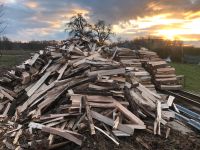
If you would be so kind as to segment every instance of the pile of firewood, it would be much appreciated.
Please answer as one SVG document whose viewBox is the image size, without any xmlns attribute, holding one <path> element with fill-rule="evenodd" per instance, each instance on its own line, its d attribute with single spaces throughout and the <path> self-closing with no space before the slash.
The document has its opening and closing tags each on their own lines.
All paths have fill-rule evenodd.
<svg viewBox="0 0 200 150">
<path fill-rule="evenodd" d="M 177 90 L 182 89 L 183 76 L 177 76 L 175 73 L 175 68 L 171 67 L 167 62 L 159 58 L 160 57 L 156 54 L 158 53 L 153 52 L 143 49 L 144 50 L 140 50 L 139 53 L 140 58 L 146 58 L 146 60 L 144 60 L 145 64 L 145 68 L 151 73 L 153 80 L 157 87 L 158 88 L 164 90 Z"/>
<path fill-rule="evenodd" d="M 0 78 L 0 116 L 3 123 L 0 127 L 4 145 L 0 148 L 15 149 L 26 149 L 33 148 L 35 143 L 45 145 L 46 149 L 50 149 L 65 145 L 71 142 L 81 146 L 85 139 L 81 132 L 90 129 L 90 133 L 94 136 L 98 132 L 107 137 L 113 142 L 118 145 L 120 144 L 117 137 L 133 135 L 135 129 L 146 130 L 155 134 L 161 134 L 161 126 L 167 126 L 168 121 L 175 118 L 175 112 L 169 109 L 170 107 L 177 111 L 176 104 L 172 104 L 175 97 L 157 93 L 154 85 L 151 81 L 151 75 L 141 66 L 145 62 L 156 71 L 156 75 L 162 75 L 174 73 L 173 69 L 165 70 L 159 68 L 156 66 L 163 66 L 164 62 L 154 63 L 145 60 L 146 55 L 150 56 L 151 52 L 147 52 L 115 47 L 103 46 L 97 46 L 96 44 L 85 39 L 70 39 L 55 47 L 50 47 L 37 53 L 31 58 L 15 69 L 7 72 L 4 76 Z M 169 134 L 169 128 L 162 129 L 164 133 Z M 46 139 L 47 144 L 43 144 Z M 143 59 L 141 55 L 144 55 Z"/>
</svg>

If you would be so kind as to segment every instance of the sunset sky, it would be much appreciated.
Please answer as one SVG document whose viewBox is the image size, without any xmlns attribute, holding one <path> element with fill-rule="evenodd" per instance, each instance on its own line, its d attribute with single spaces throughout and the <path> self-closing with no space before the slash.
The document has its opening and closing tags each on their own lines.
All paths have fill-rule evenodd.
<svg viewBox="0 0 200 150">
<path fill-rule="evenodd" d="M 4 3 L 4 14 L 3 19 L 7 25 L 6 30 L 4 34 L 12 40 L 20 40 L 24 41 L 35 40 L 61 40 L 67 38 L 67 33 L 64 32 L 64 24 L 73 16 L 78 13 L 82 13 L 86 17 L 92 22 L 94 22 L 100 19 L 104 20 L 108 23 L 113 25 L 113 29 L 116 33 L 116 37 L 122 37 L 122 39 L 133 39 L 136 37 L 153 35 L 154 36 L 159 36 L 170 40 L 179 39 L 185 41 L 186 44 L 191 44 L 200 47 L 200 0 L 0 0 L 1 3 Z"/>
</svg>

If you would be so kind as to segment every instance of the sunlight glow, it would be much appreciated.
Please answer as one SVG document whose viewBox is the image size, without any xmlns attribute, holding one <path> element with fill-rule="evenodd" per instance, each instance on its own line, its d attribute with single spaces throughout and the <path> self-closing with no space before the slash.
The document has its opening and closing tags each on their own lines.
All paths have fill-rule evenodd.
<svg viewBox="0 0 200 150">
<path fill-rule="evenodd" d="M 38 7 L 38 3 L 34 2 L 27 2 L 25 5 L 28 7 L 33 9 Z"/>
<path fill-rule="evenodd" d="M 200 11 L 196 11 L 198 12 L 187 12 L 181 15 L 185 17 L 181 18 L 176 17 L 176 14 L 170 13 L 166 13 L 158 15 L 139 17 L 135 18 L 137 19 L 132 19 L 126 22 L 121 22 L 117 24 L 113 25 L 114 32 L 121 34 L 132 34 L 136 33 L 136 34 L 144 32 L 149 35 L 162 37 L 166 39 L 174 40 L 177 39 L 185 41 L 186 40 L 195 41 L 199 41 L 200 39 Z"/>
</svg>

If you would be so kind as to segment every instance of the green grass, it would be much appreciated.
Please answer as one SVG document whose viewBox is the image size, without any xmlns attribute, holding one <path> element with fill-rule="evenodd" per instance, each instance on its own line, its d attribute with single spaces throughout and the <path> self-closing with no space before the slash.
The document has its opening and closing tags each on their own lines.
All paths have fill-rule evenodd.
<svg viewBox="0 0 200 150">
<path fill-rule="evenodd" d="M 199 65 L 189 64 L 172 63 L 170 65 L 174 67 L 175 67 L 176 71 L 176 74 L 180 75 L 184 75 L 185 79 L 185 90 L 196 92 L 196 93 L 200 94 L 200 67 Z"/>
<path fill-rule="evenodd" d="M 18 51 L 12 50 L 8 50 L 10 51 L 1 51 L 3 55 L 1 56 L 0 57 L 0 67 L 9 67 L 14 66 L 20 64 L 25 60 L 29 58 L 31 56 L 31 52 L 33 51 L 29 51 L 17 50 Z"/>
</svg>

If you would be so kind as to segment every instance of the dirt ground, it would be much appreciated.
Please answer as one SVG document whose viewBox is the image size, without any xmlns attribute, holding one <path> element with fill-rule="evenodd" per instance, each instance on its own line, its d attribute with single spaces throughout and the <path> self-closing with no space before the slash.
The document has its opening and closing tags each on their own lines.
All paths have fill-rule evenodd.
<svg viewBox="0 0 200 150">
<path fill-rule="evenodd" d="M 100 133 L 99 133 L 94 137 L 89 136 L 85 142 L 84 143 L 82 148 L 76 147 L 77 146 L 73 147 L 71 144 L 72 147 L 70 147 L 60 148 L 60 150 L 68 149 L 79 150 L 79 149 L 86 150 L 144 150 L 146 149 L 142 144 L 137 142 L 136 139 L 138 137 L 145 143 L 147 144 L 150 150 L 200 150 L 200 136 L 198 135 L 184 135 L 178 132 L 174 131 L 172 131 L 167 139 L 163 136 L 153 135 L 143 130 L 137 130 L 132 137 L 128 137 L 120 138 L 120 145 L 116 146 L 112 141 Z"/>
<path fill-rule="evenodd" d="M 95 136 L 90 136 L 88 130 L 84 135 L 88 136 L 87 137 L 83 144 L 81 148 L 73 143 L 69 143 L 65 146 L 55 149 L 58 150 L 147 150 L 142 144 L 136 141 L 136 138 L 140 138 L 147 146 L 149 150 L 200 150 L 200 135 L 195 134 L 185 135 L 182 134 L 176 131 L 171 131 L 169 137 L 166 139 L 163 134 L 163 136 L 154 135 L 147 132 L 143 130 L 137 130 L 132 137 L 127 137 L 121 138 L 119 139 L 120 145 L 116 146 L 112 141 L 100 133 L 98 131 Z M 34 149 L 41 150 L 43 150 L 47 148 L 41 146 L 41 145 Z"/>
</svg>

